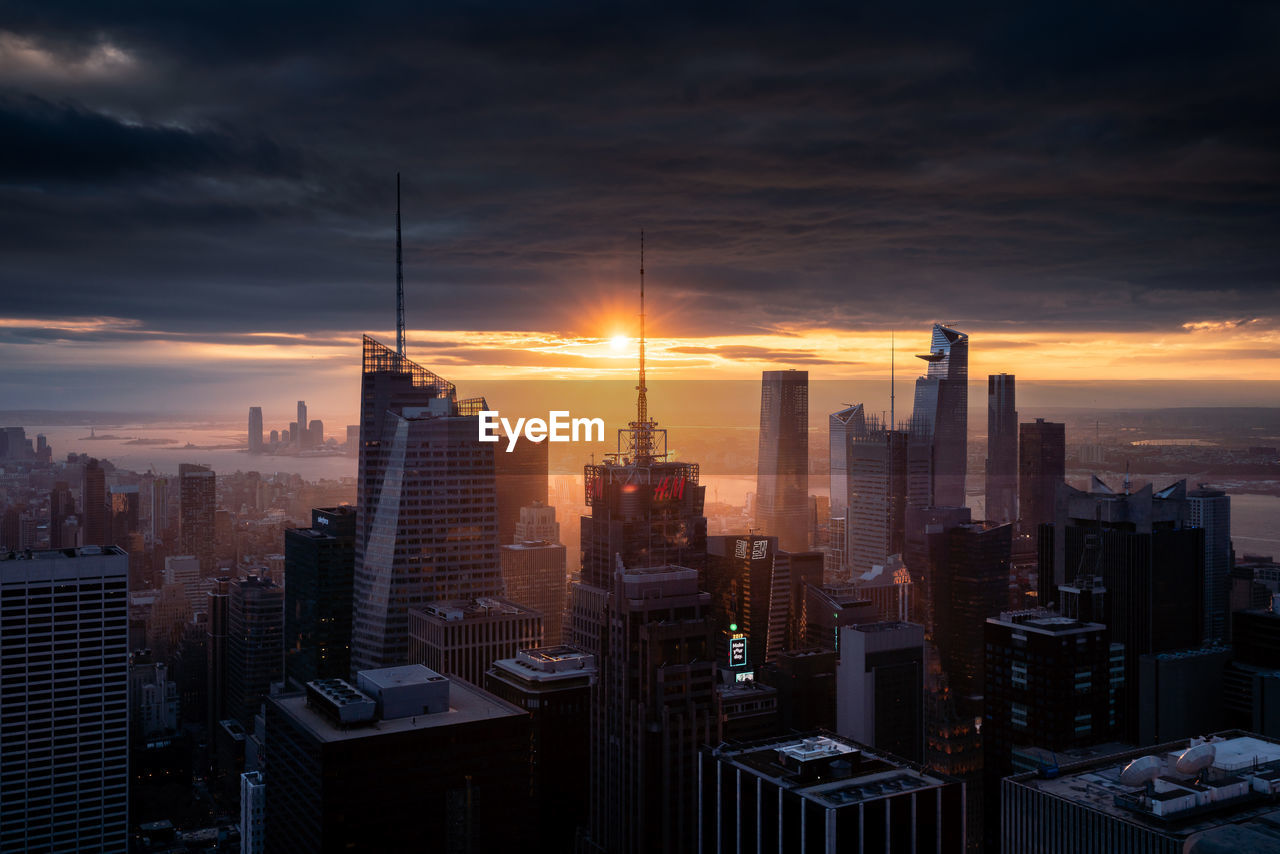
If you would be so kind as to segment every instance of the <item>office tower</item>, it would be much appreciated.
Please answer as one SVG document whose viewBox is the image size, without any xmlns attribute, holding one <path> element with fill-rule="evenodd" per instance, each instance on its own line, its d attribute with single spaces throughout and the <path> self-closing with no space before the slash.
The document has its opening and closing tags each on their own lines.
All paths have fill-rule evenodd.
<svg viewBox="0 0 1280 854">
<path fill-rule="evenodd" d="M 713 728 L 708 743 L 747 742 L 775 736 L 779 730 L 778 693 L 776 689 L 754 679 L 754 671 L 743 668 L 727 668 L 719 670 L 720 681 L 715 684 L 713 698 Z"/>
<path fill-rule="evenodd" d="M 837 689 L 837 659 L 833 648 L 809 646 L 785 651 L 758 671 L 756 678 L 777 691 L 778 727 L 779 732 L 792 732 L 819 729 L 835 731 L 836 725 Z"/>
<path fill-rule="evenodd" d="M 1244 726 L 1253 731 L 1280 738 L 1280 660 L 1280 610 L 1273 603 L 1270 608 L 1238 612 L 1232 615 L 1232 645 L 1234 657 L 1225 670 L 1223 695 L 1224 711 L 1229 725 Z"/>
<path fill-rule="evenodd" d="M 109 493 L 109 537 L 111 544 L 127 548 L 130 543 L 130 536 L 139 530 L 139 514 L 140 494 L 137 485 L 118 485 L 110 488 Z"/>
<path fill-rule="evenodd" d="M 514 658 L 496 660 L 485 675 L 485 690 L 528 712 L 531 723 L 532 804 L 537 834 L 531 849 L 545 851 L 572 851 L 577 828 L 587 823 L 589 796 L 589 732 L 591 688 L 598 676 L 594 657 L 570 647 L 555 646 L 520 650 Z"/>
<path fill-rule="evenodd" d="M 152 543 L 162 540 L 168 527 L 171 515 L 170 508 L 170 481 L 166 478 L 157 478 L 151 483 L 150 502 L 150 539 Z"/>
<path fill-rule="evenodd" d="M 163 573 L 164 585 L 180 585 L 189 605 L 189 613 L 193 615 L 203 610 L 207 603 L 206 596 L 208 587 L 201 575 L 201 568 L 199 562 L 194 556 L 186 555 L 166 556 Z"/>
<path fill-rule="evenodd" d="M 1003 806 L 998 831 L 1002 851 L 1077 854 L 1082 851 L 1115 852 L 1187 852 L 1193 854 L 1224 852 L 1269 852 L 1280 850 L 1280 830 L 1275 819 L 1273 796 L 1259 797 L 1256 793 L 1273 793 L 1280 764 L 1280 743 L 1257 734 L 1233 730 L 1202 738 L 1177 741 L 1084 760 L 1049 774 L 1040 770 L 1018 773 L 1000 782 Z"/>
<path fill-rule="evenodd" d="M 1057 487 L 1065 481 L 1065 424 L 1037 420 L 1031 423 L 1024 423 L 1019 426 L 1018 490 L 1020 529 L 1035 536 L 1039 525 L 1054 522 L 1056 493 Z"/>
<path fill-rule="evenodd" d="M 345 447 L 346 455 L 354 457 L 358 456 L 360 445 L 360 425 L 346 425 L 346 442 Z"/>
<path fill-rule="evenodd" d="M 545 504 L 548 497 L 549 442 L 539 442 L 521 441 L 508 453 L 505 442 L 499 446 L 503 449 L 494 455 L 496 484 L 498 540 L 499 544 L 517 543 L 516 531 L 522 512 L 522 508 L 536 504 Z"/>
<path fill-rule="evenodd" d="M 543 541 L 551 543 L 561 543 L 560 524 L 556 519 L 556 508 L 536 500 L 531 505 L 520 508 L 519 518 L 515 526 L 513 542 Z"/>
<path fill-rule="evenodd" d="M 1126 739 L 1133 741 L 1137 736 L 1138 661 L 1141 655 L 1199 647 L 1202 634 L 1204 530 L 1189 526 L 1189 511 L 1184 480 L 1157 491 L 1149 484 L 1136 493 L 1114 491 L 1095 477 L 1089 493 L 1066 486 L 1059 487 L 1055 526 L 1041 526 L 1039 549 L 1039 600 L 1045 603 L 1061 601 L 1059 590 L 1080 575 L 1099 576 L 1106 591 L 1104 623 L 1110 631 L 1111 640 L 1124 645 L 1126 683 L 1134 689 L 1127 692 L 1122 723 Z"/>
<path fill-rule="evenodd" d="M 318 854 L 345 851 L 395 852 L 421 850 L 424 846 L 443 851 L 515 851 L 529 847 L 530 714 L 479 688 L 445 678 L 417 664 L 358 673 L 355 686 L 342 680 L 318 680 L 307 685 L 306 693 L 273 697 L 267 703 L 266 730 L 270 753 L 265 812 L 266 854 Z"/>
<path fill-rule="evenodd" d="M 825 732 L 791 734 L 768 741 L 704 749 L 699 758 L 699 815 L 701 851 L 710 854 L 735 854 L 739 852 L 901 852 L 905 854 L 961 854 L 965 849 L 964 785 L 904 761 L 888 752 Z"/>
<path fill-rule="evenodd" d="M 1204 622 L 1203 637 L 1206 641 L 1221 640 L 1227 637 L 1227 606 L 1228 576 L 1231 563 L 1230 512 L 1230 498 L 1225 492 L 1207 487 L 1201 483 L 1200 488 L 1189 492 L 1187 498 L 1190 511 L 1190 525 L 1204 529 L 1205 543 L 1204 574 Z"/>
<path fill-rule="evenodd" d="M 543 644 L 558 647 L 563 641 L 563 616 L 567 601 L 566 550 L 560 543 L 543 541 L 526 541 L 500 546 L 500 563 L 507 599 L 541 613 L 543 621 Z"/>
<path fill-rule="evenodd" d="M 361 448 L 357 484 L 354 601 L 351 654 L 353 671 L 402 664 L 408 660 L 408 608 L 434 601 L 500 595 L 502 586 L 497 547 L 494 444 L 479 442 L 477 413 L 487 407 L 482 400 L 457 401 L 455 386 L 366 336 L 363 345 Z"/>
<path fill-rule="evenodd" d="M 269 579 L 257 576 L 249 576 L 231 582 L 229 591 L 226 656 L 227 716 L 235 719 L 248 729 L 252 727 L 253 718 L 268 695 L 271 683 L 282 679 L 283 644 L 284 590 Z"/>
<path fill-rule="evenodd" d="M 463 679 L 474 685 L 483 685 L 484 673 L 496 660 L 516 657 L 518 650 L 543 646 L 543 617 L 537 611 L 503 598 L 484 597 L 474 600 L 437 601 L 409 611 L 408 655 L 411 664 L 423 664 L 435 671 Z"/>
<path fill-rule="evenodd" d="M 805 585 L 803 592 L 801 634 L 797 642 L 797 647 L 819 647 L 840 652 L 840 629 L 846 626 L 875 622 L 879 619 L 878 610 L 874 602 L 853 585 L 819 585 L 810 583 Z"/>
<path fill-rule="evenodd" d="M 281 443 L 287 443 L 287 435 L 282 439 L 280 431 L 274 429 L 270 431 L 269 438 L 269 445 L 274 448 Z M 354 455 L 354 448 L 351 453 Z"/>
<path fill-rule="evenodd" d="M 941 540 L 931 567 L 938 604 L 933 638 L 960 712 L 969 717 L 981 714 L 985 653 L 983 632 L 985 621 L 1007 609 L 1009 597 L 1009 571 L 1012 525 L 979 522 L 950 527 L 938 535 Z"/>
<path fill-rule="evenodd" d="M 847 562 L 853 576 L 870 571 L 873 567 L 886 564 L 891 555 L 901 554 L 905 547 L 905 517 L 908 500 L 908 433 L 887 428 L 873 415 L 866 420 L 866 427 L 860 434 L 851 436 L 847 449 L 848 501 L 846 525 L 849 545 Z"/>
<path fill-rule="evenodd" d="M 917 378 L 911 428 L 910 465 L 912 469 L 911 502 L 918 506 L 964 506 L 967 457 L 968 335 L 935 323 L 929 353 L 917 356 L 928 363 L 926 376 Z"/>
<path fill-rule="evenodd" d="M 62 539 L 64 527 L 68 518 L 75 515 L 75 503 L 72 494 L 66 481 L 56 481 L 50 494 L 49 535 L 51 549 L 75 547 L 76 542 L 64 543 Z"/>
<path fill-rule="evenodd" d="M 216 545 L 215 515 L 217 506 L 216 493 L 216 475 L 209 467 L 194 464 L 184 463 L 179 465 L 179 551 L 183 554 L 194 555 L 199 562 L 201 573 L 208 575 L 216 570 L 215 550 Z"/>
<path fill-rule="evenodd" d="M 1220 730 L 1226 727 L 1226 710 L 1224 702 L 1225 672 L 1232 659 L 1232 649 L 1224 645 L 1141 656 L 1139 660 L 1138 699 L 1138 745 L 1148 745 Z"/>
<path fill-rule="evenodd" d="M 298 690 L 314 679 L 345 678 L 350 672 L 350 654 L 356 524 L 355 508 L 348 506 L 312 509 L 311 528 L 285 530 L 284 639 L 284 675 L 289 687 Z"/>
<path fill-rule="evenodd" d="M 0 515 L 0 550 L 20 550 L 22 536 L 20 529 L 20 514 L 17 507 L 6 507 Z"/>
<path fill-rule="evenodd" d="M 148 740 L 177 733 L 180 722 L 179 712 L 180 708 L 178 684 L 170 679 L 167 665 L 154 660 L 149 650 L 142 650 L 131 655 L 129 667 L 129 696 L 131 739 L 136 746 Z"/>
<path fill-rule="evenodd" d="M 912 623 L 884 621 L 840 628 L 840 656 L 837 668 L 837 730 L 841 735 L 917 763 L 924 760 L 924 627 Z"/>
<path fill-rule="evenodd" d="M 297 403 L 297 421 L 291 423 L 291 434 L 297 447 L 304 449 L 310 447 L 310 434 L 308 428 L 307 409 L 305 401 L 299 400 Z"/>
<path fill-rule="evenodd" d="M 312 419 L 309 424 L 306 433 L 309 446 L 318 448 L 322 446 L 324 441 L 324 432 L 322 420 L 316 419 Z"/>
<path fill-rule="evenodd" d="M 1016 521 L 1018 517 L 1017 488 L 1018 470 L 1018 425 L 1015 394 L 1015 376 L 1002 374 L 988 376 L 986 487 L 985 516 L 986 521 L 1001 523 Z"/>
<path fill-rule="evenodd" d="M 711 597 L 710 615 L 714 623 L 716 659 L 722 662 L 728 661 L 731 642 L 745 648 L 745 664 L 752 670 L 765 663 L 769 649 L 784 649 L 790 595 L 788 579 L 782 579 L 775 590 L 775 560 L 778 538 L 751 534 L 708 536 L 704 587 Z"/>
<path fill-rule="evenodd" d="M 599 660 L 601 689 L 591 726 L 592 752 L 591 840 L 597 847 L 616 852 L 689 852 L 696 849 L 696 753 L 709 736 L 713 718 L 712 695 L 715 673 L 710 595 L 699 592 L 698 573 L 690 568 L 663 566 L 618 571 L 606 603 L 606 624 L 609 634 L 605 655 Z"/>
<path fill-rule="evenodd" d="M 38 551 L 23 557 L 0 555 L 0 671 L 7 675 L 0 683 L 0 846 L 0 851 L 82 851 L 125 852 L 128 846 L 128 557 L 118 547 L 87 546 L 76 550 Z"/>
<path fill-rule="evenodd" d="M 110 534 L 109 523 L 109 508 L 105 482 L 105 473 L 97 459 L 91 458 L 83 467 L 81 499 L 82 510 L 80 514 L 85 545 L 109 545 Z"/>
<path fill-rule="evenodd" d="M 779 548 L 789 551 L 804 551 L 809 548 L 808 525 L 808 371 L 763 371 L 762 381 L 755 523 L 765 534 L 779 537 Z"/>
<path fill-rule="evenodd" d="M 1119 733 L 1119 696 L 1125 687 L 1121 649 L 1110 641 L 1107 626 L 1066 618 L 1046 609 L 1007 612 L 985 620 L 986 654 L 983 733 L 985 790 L 990 794 L 997 793 L 999 779 L 1015 771 L 1038 768 L 1045 761 L 1036 748 L 1054 752 L 1115 740 Z M 999 799 L 989 796 L 987 803 L 987 839 L 996 835 Z"/>
<path fill-rule="evenodd" d="M 231 578 L 223 577 L 214 580 L 213 587 L 206 595 L 207 620 L 206 625 L 206 704 L 207 712 L 205 720 L 207 738 L 212 739 L 218 722 L 228 717 L 227 690 L 227 666 Z"/>
<path fill-rule="evenodd" d="M 248 425 L 248 451 L 252 454 L 260 454 L 263 450 L 263 419 L 261 407 L 253 406 L 249 408 Z"/>
<path fill-rule="evenodd" d="M 920 619 L 929 635 L 936 629 L 936 613 L 946 605 L 936 591 L 937 582 L 934 564 L 945 552 L 946 543 L 942 535 L 948 529 L 971 522 L 971 510 L 966 507 L 924 507 L 908 506 L 906 514 L 906 540 L 904 562 L 910 571 L 913 582 L 919 587 L 917 599 Z"/>
<path fill-rule="evenodd" d="M 240 795 L 240 818 L 241 854 L 263 854 L 265 847 L 265 832 L 264 823 L 266 796 L 266 786 L 263 771 L 250 771 L 241 774 Z"/>
<path fill-rule="evenodd" d="M 829 480 L 831 517 L 844 516 L 848 500 L 849 489 L 847 463 L 847 449 L 852 438 L 863 434 L 866 428 L 864 408 L 862 403 L 851 405 L 835 413 L 829 414 L 829 449 L 830 469 Z"/>
</svg>

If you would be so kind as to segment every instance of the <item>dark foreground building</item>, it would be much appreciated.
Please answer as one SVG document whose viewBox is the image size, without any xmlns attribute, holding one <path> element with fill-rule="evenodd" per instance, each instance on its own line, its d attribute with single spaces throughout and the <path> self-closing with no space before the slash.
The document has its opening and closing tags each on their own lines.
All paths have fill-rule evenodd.
<svg viewBox="0 0 1280 854">
<path fill-rule="evenodd" d="M 699 851 L 709 854 L 736 852 L 882 852 L 960 854 L 965 848 L 964 784 L 927 772 L 886 753 L 875 752 L 858 743 L 820 731 L 707 750 L 699 757 Z"/>
<path fill-rule="evenodd" d="M 469 852 L 517 850 L 527 845 L 529 782 L 529 717 L 524 711 L 476 687 L 448 680 L 418 664 L 358 673 L 358 688 L 338 679 L 309 682 L 306 693 L 272 698 L 267 705 L 267 735 L 271 752 L 266 781 L 266 854 L 307 854 L 311 852 L 383 852 L 426 850 Z"/>
</svg>

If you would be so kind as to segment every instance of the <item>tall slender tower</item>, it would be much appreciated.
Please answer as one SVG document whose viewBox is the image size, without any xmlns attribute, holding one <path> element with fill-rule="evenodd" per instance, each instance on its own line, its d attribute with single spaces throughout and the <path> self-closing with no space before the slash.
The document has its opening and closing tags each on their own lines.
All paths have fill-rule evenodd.
<svg viewBox="0 0 1280 854">
<path fill-rule="evenodd" d="M 397 172 L 396 241 L 396 312 L 397 324 L 396 353 L 403 358 L 406 354 L 402 256 L 401 213 L 400 174 Z"/>
<path fill-rule="evenodd" d="M 917 356 L 928 363 L 927 375 L 917 379 L 911 428 L 911 503 L 916 506 L 964 506 L 967 451 L 968 335 L 940 324 L 934 324 L 929 353 Z"/>
<path fill-rule="evenodd" d="M 998 523 L 1015 521 L 1018 515 L 1017 496 L 1018 454 L 1018 425 L 1015 398 L 1015 376 L 1006 374 L 988 376 L 988 399 L 986 481 L 985 519 Z"/>
<path fill-rule="evenodd" d="M 809 549 L 808 523 L 808 371 L 763 371 L 762 382 L 756 502 L 756 522 L 764 534 L 778 536 L 780 549 L 793 552 Z"/>
</svg>

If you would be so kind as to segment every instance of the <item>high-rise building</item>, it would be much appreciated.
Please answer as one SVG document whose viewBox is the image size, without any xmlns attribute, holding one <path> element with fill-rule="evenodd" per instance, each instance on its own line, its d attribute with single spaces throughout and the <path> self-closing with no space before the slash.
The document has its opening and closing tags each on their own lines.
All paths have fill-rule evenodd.
<svg viewBox="0 0 1280 854">
<path fill-rule="evenodd" d="M 63 543 L 62 538 L 63 529 L 69 517 L 75 516 L 75 504 L 73 496 L 66 481 L 56 481 L 50 494 L 49 533 L 51 549 L 75 547 L 76 543 Z"/>
<path fill-rule="evenodd" d="M 1015 376 L 1001 373 L 988 376 L 987 439 L 985 520 L 1000 523 L 1016 521 L 1018 516 L 1017 490 L 1018 470 L 1018 423 L 1015 392 Z"/>
<path fill-rule="evenodd" d="M 253 719 L 268 696 L 271 682 L 281 680 L 283 656 L 283 620 L 284 590 L 269 579 L 258 576 L 250 576 L 230 582 L 226 671 L 227 715 L 237 720 L 247 729 L 252 729 Z"/>
<path fill-rule="evenodd" d="M 495 454 L 495 470 L 497 505 L 498 543 L 503 544 L 517 542 L 516 531 L 524 507 L 546 503 L 548 495 L 549 442 L 535 442 L 523 441 L 516 444 L 511 451 L 507 453 L 505 441 L 500 446 L 503 450 Z"/>
<path fill-rule="evenodd" d="M 1223 695 L 1224 713 L 1229 724 L 1247 725 L 1250 730 L 1280 738 L 1280 671 L 1276 668 L 1280 660 L 1280 609 L 1273 600 L 1270 608 L 1237 612 L 1232 615 L 1232 646 L 1235 656 L 1225 670 Z"/>
<path fill-rule="evenodd" d="M 361 425 L 346 425 L 346 443 L 345 448 L 347 456 L 357 457 L 360 449 L 360 429 Z"/>
<path fill-rule="evenodd" d="M 297 403 L 297 415 L 296 426 L 291 425 L 291 434 L 294 439 L 294 443 L 300 448 L 306 448 L 310 447 L 310 435 L 308 427 L 307 409 L 305 401 L 299 400 Z"/>
<path fill-rule="evenodd" d="M 837 667 L 837 730 L 843 736 L 918 763 L 924 760 L 924 627 L 913 623 L 884 621 L 840 628 L 840 658 Z"/>
<path fill-rule="evenodd" d="M 1204 621 L 1203 638 L 1208 641 L 1225 640 L 1227 636 L 1227 607 L 1228 579 L 1232 555 L 1230 529 L 1230 497 L 1224 491 L 1210 488 L 1203 485 L 1187 494 L 1191 525 L 1204 529 Z"/>
<path fill-rule="evenodd" d="M 1043 768 L 1024 771 L 1000 781 L 1003 806 L 996 835 L 1004 852 L 1039 852 L 1043 854 L 1076 854 L 1083 851 L 1213 854 L 1220 852 L 1270 852 L 1280 850 L 1280 828 L 1276 823 L 1274 796 L 1280 765 L 1280 742 L 1252 733 L 1228 730 L 1221 733 L 1089 758 L 1045 773 Z"/>
<path fill-rule="evenodd" d="M 531 505 L 520 508 L 519 518 L 516 523 L 513 542 L 543 541 L 550 543 L 561 543 L 560 523 L 556 520 L 556 508 L 535 500 Z"/>
<path fill-rule="evenodd" d="M 409 610 L 409 627 L 408 656 L 411 664 L 423 664 L 434 671 L 463 679 L 474 685 L 482 685 L 485 673 L 494 661 L 516 657 L 519 650 L 543 646 L 543 617 L 536 611 L 500 597 L 484 597 L 474 600 L 440 601 Z"/>
<path fill-rule="evenodd" d="M 905 546 L 905 516 L 908 503 L 908 433 L 887 429 L 875 416 L 871 416 L 860 434 L 851 436 L 847 449 L 848 503 L 847 511 L 848 567 L 855 576 L 887 563 L 890 556 L 903 553 Z"/>
<path fill-rule="evenodd" d="M 605 605 L 608 642 L 600 664 L 599 708 L 593 710 L 591 759 L 592 781 L 590 833 L 593 844 L 610 852 L 691 852 L 697 849 L 697 750 L 709 738 L 713 716 L 712 694 L 715 676 L 709 594 L 699 592 L 698 574 L 694 569 L 672 566 L 619 570 Z"/>
<path fill-rule="evenodd" d="M 563 641 L 563 617 L 567 602 L 566 550 L 564 545 L 555 542 L 537 541 L 526 541 L 500 546 L 500 563 L 507 599 L 541 613 L 543 622 L 543 644 L 558 647 Z"/>
<path fill-rule="evenodd" d="M 484 686 L 489 692 L 528 712 L 531 720 L 532 798 L 538 837 L 531 849 L 545 851 L 572 851 L 577 827 L 586 825 L 589 799 L 589 732 L 591 689 L 598 675 L 594 657 L 570 647 L 554 646 L 519 651 L 514 658 L 496 660 L 486 673 Z"/>
<path fill-rule="evenodd" d="M 808 371 L 763 371 L 762 380 L 755 522 L 764 534 L 778 537 L 780 549 L 791 551 L 806 551 L 810 546 L 808 532 Z"/>
<path fill-rule="evenodd" d="M 1118 736 L 1120 696 L 1124 688 L 1123 651 L 1109 640 L 1107 628 L 1099 623 L 1084 623 L 1045 609 L 1002 613 L 985 621 L 986 652 L 983 736 L 987 839 L 999 837 L 999 779 L 1015 771 L 1047 767 L 1039 749 L 1052 752 L 1114 740 Z"/>
<path fill-rule="evenodd" d="M 1139 662 L 1138 699 L 1138 744 L 1147 745 L 1226 729 L 1225 686 L 1224 676 L 1232 658 L 1232 649 L 1226 646 L 1206 646 L 1202 648 L 1140 656 Z"/>
<path fill-rule="evenodd" d="M 171 518 L 170 503 L 170 481 L 166 478 L 157 478 L 151 483 L 150 504 L 150 539 L 152 543 L 163 539 Z"/>
<path fill-rule="evenodd" d="M 105 480 L 105 473 L 98 460 L 92 458 L 83 466 L 81 500 L 82 509 L 80 514 L 83 532 L 83 541 L 85 545 L 108 545 L 110 540 L 109 509 Z"/>
<path fill-rule="evenodd" d="M 912 503 L 918 506 L 964 506 L 967 463 L 968 338 L 966 334 L 939 324 L 934 324 L 929 353 L 917 356 L 928 363 L 926 376 L 917 378 L 911 427 Z"/>
<path fill-rule="evenodd" d="M 0 671 L 7 675 L 0 683 L 0 851 L 84 851 L 125 852 L 128 847 L 128 557 L 118 547 L 87 546 L 76 550 L 38 551 L 20 557 L 0 554 Z"/>
<path fill-rule="evenodd" d="M 931 568 L 934 579 L 933 591 L 939 604 L 936 610 L 933 637 L 959 711 L 971 717 L 981 714 L 985 653 L 983 630 L 987 618 L 996 616 L 1008 608 L 1010 555 L 1013 525 L 978 522 L 950 527 L 938 535 L 940 539 Z"/>
<path fill-rule="evenodd" d="M 205 673 L 206 679 L 206 718 L 204 722 L 208 738 L 212 739 L 218 722 L 228 716 L 227 667 L 231 578 L 223 577 L 214 580 L 212 589 L 206 593 L 207 618 L 205 643 L 206 661 Z"/>
<path fill-rule="evenodd" d="M 324 440 L 324 431 L 322 419 L 312 419 L 309 424 L 306 432 L 308 445 L 316 448 L 323 446 Z"/>
<path fill-rule="evenodd" d="M 263 452 L 263 417 L 261 407 L 253 406 L 249 408 L 248 423 L 248 451 L 252 454 L 257 454 Z"/>
<path fill-rule="evenodd" d="M 285 533 L 284 638 L 284 676 L 290 687 L 298 689 L 314 679 L 343 678 L 349 675 L 356 525 L 356 508 L 349 506 L 312 509 L 312 526 L 307 529 L 289 529 Z"/>
<path fill-rule="evenodd" d="M 444 851 L 514 851 L 529 847 L 530 716 L 525 710 L 479 688 L 445 678 L 418 664 L 360 672 L 354 685 L 339 679 L 309 682 L 305 693 L 270 698 L 267 705 L 266 734 L 270 749 L 265 812 L 266 854 L 324 854 L 348 851 L 390 852 L 419 850 L 425 846 Z"/>
<path fill-rule="evenodd" d="M 1057 486 L 1065 482 L 1065 424 L 1036 419 L 1034 422 L 1019 425 L 1018 499 L 1021 530 L 1035 535 L 1039 525 L 1054 522 Z"/>
<path fill-rule="evenodd" d="M 140 493 L 137 485 L 115 485 L 109 489 L 109 539 L 111 544 L 128 549 L 131 536 L 139 530 Z"/>
<path fill-rule="evenodd" d="M 264 825 L 266 798 L 266 786 L 263 771 L 247 771 L 241 775 L 240 794 L 240 818 L 241 854 L 263 854 L 265 847 L 265 830 Z"/>
<path fill-rule="evenodd" d="M 363 353 L 361 452 L 358 470 L 352 661 L 354 671 L 401 664 L 408 660 L 408 608 L 440 600 L 466 600 L 501 594 L 502 584 L 498 558 L 494 444 L 479 442 L 477 414 L 488 406 L 481 400 L 457 400 L 454 385 L 366 336 Z"/>
<path fill-rule="evenodd" d="M 860 403 L 850 405 L 843 409 L 829 415 L 829 448 L 830 470 L 829 478 L 830 494 L 830 511 L 832 517 L 843 516 L 848 502 L 849 488 L 847 462 L 847 449 L 852 438 L 862 434 L 866 428 L 864 406 Z"/>
<path fill-rule="evenodd" d="M 739 852 L 901 852 L 907 854 L 963 854 L 965 847 L 964 785 L 905 761 L 884 750 L 824 732 L 801 732 L 764 741 L 705 749 L 699 757 L 699 815 L 701 851 L 710 854 L 735 854 Z"/>
<path fill-rule="evenodd" d="M 179 553 L 196 556 L 203 574 L 212 574 L 216 568 L 215 552 L 216 542 L 215 516 L 217 507 L 216 490 L 216 475 L 209 467 L 182 462 L 179 466 L 179 492 L 180 510 Z"/>
<path fill-rule="evenodd" d="M 1109 628 L 1111 641 L 1124 644 L 1126 682 L 1132 689 L 1126 693 L 1122 723 L 1126 740 L 1133 742 L 1137 737 L 1138 666 L 1141 655 L 1190 649 L 1201 644 L 1203 621 L 1204 530 L 1189 526 L 1190 511 L 1183 480 L 1155 492 L 1149 483 L 1137 492 L 1116 492 L 1095 477 L 1090 492 L 1059 486 L 1055 525 L 1041 525 L 1039 548 L 1039 602 L 1046 603 L 1065 601 L 1060 590 L 1082 575 L 1100 577 L 1105 590 L 1103 623 Z"/>
</svg>

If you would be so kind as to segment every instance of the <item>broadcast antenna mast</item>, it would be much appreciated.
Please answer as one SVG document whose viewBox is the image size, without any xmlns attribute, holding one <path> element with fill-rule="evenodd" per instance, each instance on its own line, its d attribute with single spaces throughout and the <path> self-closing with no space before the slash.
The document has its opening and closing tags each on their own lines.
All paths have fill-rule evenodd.
<svg viewBox="0 0 1280 854">
<path fill-rule="evenodd" d="M 641 228 L 640 237 L 640 319 L 639 362 L 636 433 L 635 442 L 635 458 L 640 459 L 648 459 L 652 453 L 652 438 L 650 434 L 651 424 L 648 419 L 647 406 L 647 393 L 645 373 L 645 341 L 644 268 L 644 232 Z"/>
<path fill-rule="evenodd" d="M 396 311 L 397 319 L 396 342 L 396 350 L 399 357 L 405 358 L 405 332 L 402 257 L 400 174 L 397 174 L 396 246 Z"/>
<path fill-rule="evenodd" d="M 891 398 L 890 421 L 888 429 L 892 430 L 896 429 L 895 396 L 895 360 L 894 337 L 894 331 L 891 329 Z"/>
</svg>

